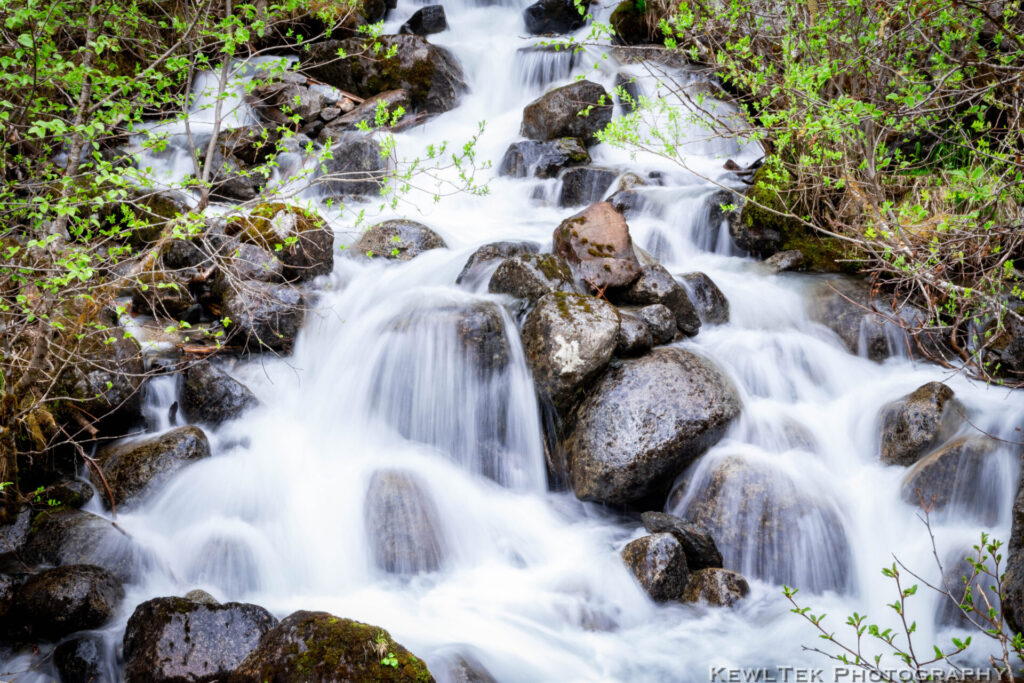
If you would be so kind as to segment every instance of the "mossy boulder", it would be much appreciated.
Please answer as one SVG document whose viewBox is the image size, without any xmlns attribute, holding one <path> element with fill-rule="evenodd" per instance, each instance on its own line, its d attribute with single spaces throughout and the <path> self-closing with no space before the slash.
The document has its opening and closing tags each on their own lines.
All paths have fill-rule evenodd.
<svg viewBox="0 0 1024 683">
<path fill-rule="evenodd" d="M 432 683 L 434 679 L 424 662 L 394 640 L 386 630 L 376 626 L 337 617 L 325 612 L 298 611 L 287 617 L 261 639 L 257 648 L 251 652 L 230 677 L 230 683 L 338 683 L 353 681 Z"/>
<path fill-rule="evenodd" d="M 233 218 L 227 225 L 228 235 L 237 235 L 240 240 L 259 247 L 279 258 L 283 265 L 283 276 L 288 281 L 304 281 L 332 272 L 334 261 L 333 245 L 334 233 L 323 219 L 306 209 L 281 203 L 265 203 L 258 206 L 247 216 Z"/>
<path fill-rule="evenodd" d="M 505 294 L 529 302 L 533 302 L 547 294 L 556 292 L 573 293 L 577 292 L 572 273 L 564 259 L 551 254 L 542 254 L 528 253 L 514 256 L 502 261 L 492 275 L 488 285 L 488 291 L 497 294 Z"/>
</svg>

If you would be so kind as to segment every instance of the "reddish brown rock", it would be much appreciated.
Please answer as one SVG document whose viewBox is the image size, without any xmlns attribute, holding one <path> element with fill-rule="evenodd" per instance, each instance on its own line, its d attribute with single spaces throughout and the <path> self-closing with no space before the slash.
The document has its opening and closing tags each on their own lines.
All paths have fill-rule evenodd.
<svg viewBox="0 0 1024 683">
<path fill-rule="evenodd" d="M 623 216 L 609 202 L 599 202 L 562 222 L 554 233 L 554 252 L 565 259 L 578 270 L 581 277 L 594 288 L 626 287 L 638 277 L 641 267 L 634 252 L 628 226 Z"/>
</svg>

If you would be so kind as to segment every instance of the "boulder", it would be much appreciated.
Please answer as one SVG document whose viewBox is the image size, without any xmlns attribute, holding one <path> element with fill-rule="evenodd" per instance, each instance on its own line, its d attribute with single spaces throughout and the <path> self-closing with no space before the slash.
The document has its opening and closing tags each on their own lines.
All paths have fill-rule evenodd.
<svg viewBox="0 0 1024 683">
<path fill-rule="evenodd" d="M 690 301 L 703 324 L 726 324 L 729 320 L 730 311 L 728 300 L 714 282 L 705 274 L 701 272 L 695 272 L 682 275 L 681 277 Z"/>
<path fill-rule="evenodd" d="M 123 647 L 125 663 L 125 678 L 126 682 L 169 683 L 183 681 L 216 681 L 226 679 L 260 643 L 260 639 L 279 623 L 266 609 L 257 605 L 242 603 L 211 605 L 174 597 L 162 597 L 147 601 L 137 607 L 129 620 L 124 634 Z"/>
<path fill-rule="evenodd" d="M 230 338 L 238 338 L 250 350 L 268 349 L 281 350 L 290 344 L 298 333 L 305 315 L 305 304 L 302 294 L 292 286 L 252 281 L 234 283 L 234 288 L 224 297 L 223 314 L 231 321 L 226 330 Z"/>
<path fill-rule="evenodd" d="M 617 171 L 605 168 L 590 166 L 576 166 L 565 170 L 559 175 L 562 182 L 560 193 L 559 206 L 564 207 L 571 207 L 585 205 L 600 201 L 619 175 Z"/>
<path fill-rule="evenodd" d="M 111 335 L 109 330 L 95 330 L 86 333 L 77 350 L 78 363 L 68 364 L 61 376 L 61 390 L 75 408 L 94 419 L 94 423 L 107 437 L 125 434 L 142 419 L 142 388 L 145 372 L 140 346 L 134 338 L 126 338 L 119 334 Z M 111 343 L 105 343 L 112 335 L 116 339 Z"/>
<path fill-rule="evenodd" d="M 750 586 L 743 576 L 735 572 L 721 568 L 706 568 L 691 573 L 683 598 L 687 602 L 699 602 L 721 607 L 730 607 L 750 593 Z"/>
<path fill-rule="evenodd" d="M 582 279 L 596 289 L 626 287 L 636 280 L 641 271 L 625 219 L 607 201 L 593 205 L 562 222 L 554 233 L 553 251 L 578 270 Z"/>
<path fill-rule="evenodd" d="M 532 140 L 545 141 L 568 137 L 583 139 L 588 146 L 596 142 L 595 133 L 603 129 L 612 119 L 613 105 L 610 97 L 603 87 L 590 81 L 583 80 L 551 90 L 524 108 L 521 135 Z M 579 112 L 589 109 L 589 113 L 584 116 Z"/>
<path fill-rule="evenodd" d="M 524 18 L 527 31 L 532 35 L 551 34 L 564 34 L 577 30 L 585 25 L 585 18 L 577 8 L 572 0 L 539 0 L 524 10 Z"/>
<path fill-rule="evenodd" d="M 655 208 L 656 206 L 649 202 L 644 195 L 637 191 L 633 190 L 619 190 L 606 199 L 614 208 L 626 218 L 633 218 L 642 215 L 650 208 Z"/>
<path fill-rule="evenodd" d="M 799 270 L 804 265 L 806 258 L 801 250 L 794 249 L 779 252 L 766 259 L 765 263 L 773 273 L 778 273 Z"/>
<path fill-rule="evenodd" d="M 117 680 L 106 664 L 105 646 L 102 638 L 96 635 L 82 635 L 65 641 L 56 647 L 53 654 L 54 664 L 59 674 L 61 683 L 113 683 Z"/>
<path fill-rule="evenodd" d="M 637 305 L 664 304 L 674 315 L 676 327 L 686 335 L 693 336 L 700 330 L 701 318 L 682 285 L 659 263 L 642 266 L 639 275 L 630 287 L 621 296 L 622 301 Z"/>
<path fill-rule="evenodd" d="M 654 344 L 652 334 L 646 323 L 633 311 L 620 309 L 620 327 L 616 342 L 616 355 L 623 357 L 632 357 L 641 356 L 651 349 Z"/>
<path fill-rule="evenodd" d="M 337 140 L 342 138 L 346 131 L 353 131 L 358 129 L 360 123 L 366 123 L 370 130 L 377 128 L 377 116 L 379 107 L 383 105 L 387 113 L 387 117 L 382 127 L 390 127 L 391 122 L 400 108 L 405 112 L 410 112 L 412 105 L 411 98 L 408 91 L 403 89 L 389 90 L 369 98 L 346 114 L 332 119 L 321 131 L 318 137 L 319 141 L 325 144 L 330 140 Z M 398 120 L 404 121 L 405 117 Z"/>
<path fill-rule="evenodd" d="M 100 627 L 111 619 L 125 594 L 121 582 L 107 570 L 94 565 L 68 565 L 42 571 L 28 579 L 18 590 L 8 616 L 17 624 L 21 633 L 31 639 L 57 640 L 73 632 Z"/>
<path fill-rule="evenodd" d="M 492 275 L 488 285 L 488 291 L 495 294 L 504 294 L 531 302 L 535 301 L 547 294 L 558 292 L 567 293 L 577 292 L 571 271 L 563 258 L 549 254 L 531 254 L 513 256 L 502 261 Z"/>
<path fill-rule="evenodd" d="M 694 572 L 704 569 L 722 567 L 724 560 L 711 536 L 707 534 L 697 527 L 671 514 L 653 511 L 648 511 L 641 515 L 642 522 L 647 531 L 653 534 L 664 533 L 671 533 L 682 545 L 689 569 Z"/>
<path fill-rule="evenodd" d="M 327 40 L 313 45 L 303 63 L 306 72 L 323 82 L 364 98 L 389 90 L 403 89 L 409 92 L 414 108 L 431 113 L 442 113 L 455 107 L 461 94 L 466 88 L 461 68 L 455 58 L 448 50 L 430 43 L 423 37 L 415 35 L 383 35 L 369 41 L 380 46 L 376 51 L 365 38 L 353 38 L 342 40 Z M 340 48 L 348 57 L 338 58 Z"/>
<path fill-rule="evenodd" d="M 884 464 L 909 466 L 914 464 L 933 447 L 949 437 L 956 428 L 958 422 L 953 404 L 953 391 L 946 385 L 939 382 L 930 382 L 884 407 L 879 413 L 881 459 Z"/>
<path fill-rule="evenodd" d="M 380 258 L 399 261 L 408 261 L 429 250 L 447 247 L 442 237 L 427 226 L 411 220 L 398 219 L 385 221 L 368 229 L 351 248 L 351 253 L 357 257 L 370 258 Z"/>
<path fill-rule="evenodd" d="M 986 525 L 994 524 L 998 521 L 1000 510 L 998 497 L 995 493 L 995 482 L 999 477 L 986 477 L 987 465 L 991 462 L 997 448 L 996 442 L 989 438 L 981 436 L 965 436 L 953 440 L 919 461 L 906 473 L 900 493 L 904 501 L 914 506 L 929 505 L 934 513 L 955 507 L 961 515 L 978 518 Z"/>
<path fill-rule="evenodd" d="M 237 235 L 244 242 L 255 245 L 269 253 L 275 254 L 283 265 L 282 275 L 288 281 L 308 281 L 319 275 L 329 274 L 333 270 L 334 258 L 334 233 L 324 220 L 305 209 L 281 203 L 260 204 L 247 216 L 236 218 L 228 222 L 228 233 Z"/>
<path fill-rule="evenodd" d="M 851 353 L 862 355 L 872 360 L 881 361 L 893 355 L 906 352 L 911 348 L 908 336 L 896 323 L 902 323 L 913 329 L 925 323 L 928 318 L 920 310 L 908 305 L 902 307 L 897 311 L 885 300 L 874 300 L 867 285 L 860 280 L 828 280 L 815 289 L 807 311 L 811 319 L 827 327 L 837 334 Z"/>
<path fill-rule="evenodd" d="M 448 29 L 444 7 L 440 5 L 428 5 L 416 11 L 399 29 L 399 34 L 412 34 L 424 36 L 441 32 Z"/>
<path fill-rule="evenodd" d="M 188 367 L 184 373 L 180 404 L 186 418 L 191 422 L 201 422 L 217 425 L 237 417 L 245 411 L 258 405 L 258 400 L 247 387 L 207 360 L 203 360 Z"/>
<path fill-rule="evenodd" d="M 638 316 L 647 326 L 651 333 L 653 345 L 669 344 L 675 338 L 677 329 L 675 316 L 664 304 L 653 304 L 645 307 L 636 312 Z"/>
<path fill-rule="evenodd" d="M 174 473 L 192 462 L 210 456 L 210 446 L 205 433 L 196 426 L 182 426 L 155 437 L 147 437 L 114 444 L 101 449 L 96 458 L 117 505 L 121 505 L 142 492 L 148 487 L 166 480 Z M 95 487 L 101 491 L 105 491 L 104 482 L 94 469 L 90 469 L 90 477 Z M 109 499 L 103 496 L 104 502 L 109 505 Z"/>
<path fill-rule="evenodd" d="M 561 170 L 573 166 L 590 163 L 591 158 L 582 140 L 574 137 L 565 137 L 548 141 L 529 140 L 513 143 L 506 152 L 499 167 L 499 175 L 520 178 L 531 176 L 542 178 L 552 178 L 557 176 Z"/>
<path fill-rule="evenodd" d="M 11 513 L 14 518 L 0 523 L 0 558 L 9 553 L 17 553 L 28 539 L 30 533 L 33 514 L 31 507 L 26 506 L 17 511 Z M 0 573 L 3 573 L 1 567 Z"/>
<path fill-rule="evenodd" d="M 406 576 L 439 570 L 444 560 L 444 549 L 436 507 L 429 493 L 419 478 L 410 472 L 399 470 L 378 470 L 371 476 L 364 504 L 364 515 L 366 534 L 372 546 L 372 555 L 376 566 L 385 572 Z"/>
<path fill-rule="evenodd" d="M 489 377 L 502 370 L 507 366 L 511 350 L 505 332 L 504 320 L 498 306 L 491 302 L 482 302 L 464 306 L 457 307 L 455 329 L 467 358 L 483 377 Z"/>
<path fill-rule="evenodd" d="M 229 683 L 340 683 L 344 681 L 363 681 L 433 683 L 434 679 L 423 662 L 391 638 L 387 631 L 379 627 L 337 617 L 325 612 L 298 611 L 287 617 L 261 639 L 259 645 L 231 675 Z"/>
<path fill-rule="evenodd" d="M 656 533 L 635 540 L 626 545 L 621 554 L 624 561 L 644 589 L 655 602 L 681 601 L 689 578 L 689 571 L 682 546 L 675 536 L 668 533 Z"/>
<path fill-rule="evenodd" d="M 682 349 L 664 348 L 654 350 L 642 358 L 625 361 L 604 374 L 576 410 L 575 423 L 566 440 L 565 446 L 571 484 L 577 498 L 615 505 L 635 503 L 667 491 L 675 477 L 723 436 L 730 423 L 740 414 L 740 401 L 734 386 L 710 361 Z"/>
<path fill-rule="evenodd" d="M 539 394 L 549 400 L 560 410 L 568 408 L 586 386 L 610 360 L 615 348 L 619 327 L 619 315 L 614 306 L 602 300 L 581 295 L 556 292 L 542 296 L 526 318 L 522 330 L 523 347 Z"/>
<path fill-rule="evenodd" d="M 319 165 L 313 179 L 313 185 L 318 188 L 322 195 L 329 198 L 342 198 L 350 196 L 372 196 L 379 195 L 388 171 L 387 161 L 381 154 L 380 144 L 370 133 L 347 133 L 331 147 L 326 158 Z"/>
<path fill-rule="evenodd" d="M 490 276 L 502 260 L 515 256 L 525 254 L 537 254 L 540 246 L 536 242 L 518 241 L 502 241 L 487 244 L 479 248 L 470 256 L 456 280 L 456 284 L 470 287 L 474 287 Z"/>
</svg>

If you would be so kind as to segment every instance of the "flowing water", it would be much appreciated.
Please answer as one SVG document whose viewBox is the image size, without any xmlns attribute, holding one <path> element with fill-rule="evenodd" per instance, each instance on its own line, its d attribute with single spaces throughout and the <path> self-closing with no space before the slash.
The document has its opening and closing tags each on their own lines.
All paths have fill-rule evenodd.
<svg viewBox="0 0 1024 683">
<path fill-rule="evenodd" d="M 880 364 L 849 354 L 836 335 L 809 320 L 804 309 L 819 276 L 769 273 L 761 264 L 736 255 L 709 207 L 716 185 L 661 158 L 596 146 L 593 164 L 660 178 L 642 189 L 647 208 L 629 222 L 634 241 L 652 252 L 674 273 L 705 271 L 731 302 L 731 320 L 680 344 L 717 362 L 740 389 L 744 411 L 725 438 L 683 475 L 666 508 L 681 514 L 709 490 L 726 523 L 716 531 L 728 567 L 746 574 L 753 592 L 734 609 L 652 604 L 619 559 L 621 546 L 644 533 L 640 523 L 547 488 L 541 416 L 508 301 L 486 294 L 486 277 L 467 289 L 453 284 L 465 261 L 479 245 L 502 239 L 533 240 L 550 247 L 552 230 L 574 209 L 557 208 L 558 180 L 507 179 L 488 169 L 488 196 L 458 195 L 435 204 L 414 192 L 400 210 L 440 232 L 449 246 L 402 264 L 338 258 L 334 273 L 317 281 L 322 292 L 288 358 L 257 357 L 230 369 L 257 394 L 263 406 L 209 433 L 214 456 L 190 466 L 139 505 L 120 512 L 117 523 L 153 554 L 140 581 L 131 585 L 118 621 L 105 630 L 111 662 L 134 605 L 152 597 L 205 589 L 219 599 L 259 603 L 282 617 L 297 609 L 321 610 L 383 626 L 445 680 L 453 656 L 472 656 L 500 681 L 705 681 L 712 667 L 825 666 L 825 661 L 800 646 L 817 642 L 812 628 L 789 612 L 780 585 L 804 587 L 800 597 L 838 626 L 853 609 L 883 621 L 894 589 L 879 571 L 895 554 L 935 581 L 927 532 L 899 492 L 904 469 L 879 464 L 876 417 L 881 406 L 929 381 L 946 381 L 975 425 L 1010 440 L 1024 417 L 1020 397 L 899 356 Z M 638 66 L 621 67 L 605 48 L 592 47 L 574 56 L 524 49 L 540 41 L 523 37 L 522 2 L 446 2 L 450 30 L 430 38 L 460 58 L 470 90 L 458 108 L 397 136 L 400 155 L 413 156 L 439 139 L 460 143 L 485 120 L 477 158 L 497 162 L 518 134 L 523 106 L 547 89 L 583 73 L 611 89 L 620 70 L 643 76 Z M 962 554 L 983 527 L 1006 539 L 1017 466 L 1009 448 L 992 456 L 969 501 L 936 520 L 940 554 Z M 432 543 L 419 557 L 385 558 L 393 572 L 382 571 L 374 509 L 390 486 L 404 495 L 399 518 L 426 528 Z M 759 151 L 693 128 L 685 148 L 689 169 L 728 185 L 724 159 L 752 160 Z M 494 357 L 482 357 L 464 345 L 456 331 L 470 316 L 489 320 Z M 164 378 L 152 387 L 147 410 L 156 429 L 168 428 L 174 381 Z M 935 623 L 936 599 L 923 593 L 916 600 L 920 642 L 929 645 L 949 635 Z M 172 181 L 191 169 L 173 152 L 145 157 L 154 173 Z M 351 219 L 323 206 L 344 246 L 356 237 Z M 392 33 L 419 6 L 403 0 L 385 28 Z M 239 99 L 230 119 L 237 125 L 250 119 Z M 640 78 L 645 94 L 657 94 L 655 82 Z M 14 671 L 30 663 L 23 657 L 6 667 Z"/>
</svg>

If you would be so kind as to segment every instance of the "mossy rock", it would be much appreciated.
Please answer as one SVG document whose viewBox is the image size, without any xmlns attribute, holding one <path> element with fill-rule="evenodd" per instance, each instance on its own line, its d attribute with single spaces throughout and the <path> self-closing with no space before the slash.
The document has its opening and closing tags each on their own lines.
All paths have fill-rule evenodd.
<svg viewBox="0 0 1024 683">
<path fill-rule="evenodd" d="M 250 653 L 229 679 L 233 683 L 322 683 L 347 681 L 431 683 L 434 679 L 425 663 L 395 641 L 387 631 L 379 627 L 321 612 L 298 611 L 289 616 L 262 638 L 258 647 Z"/>
<path fill-rule="evenodd" d="M 257 206 L 249 215 L 231 218 L 228 225 L 228 234 L 236 236 L 245 243 L 252 244 L 278 256 L 283 265 L 283 275 L 287 281 L 302 281 L 332 272 L 334 262 L 333 245 L 333 232 L 323 219 L 313 213 L 302 208 L 282 203 L 264 203 Z"/>
<path fill-rule="evenodd" d="M 609 20 L 616 34 L 616 41 L 626 45 L 636 45 L 660 42 L 661 35 L 657 18 L 643 8 L 642 0 L 623 0 L 612 13 Z"/>
</svg>

